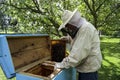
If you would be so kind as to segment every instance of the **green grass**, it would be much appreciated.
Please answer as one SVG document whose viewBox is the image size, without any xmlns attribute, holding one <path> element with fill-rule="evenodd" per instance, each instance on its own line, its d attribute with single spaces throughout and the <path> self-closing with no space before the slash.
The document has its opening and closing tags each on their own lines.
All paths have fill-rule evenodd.
<svg viewBox="0 0 120 80">
<path fill-rule="evenodd" d="M 101 69 L 99 71 L 99 80 L 120 80 L 120 38 L 112 38 L 106 37 L 105 39 L 105 37 L 101 39 L 101 49 L 103 57 L 103 60 Z M 7 79 L 6 79 L 5 75 L 4 75 L 2 70 L 0 67 L 0 80 L 9 80 Z M 13 79 L 9 79 L 11 80 L 15 80 L 15 78 Z"/>
<path fill-rule="evenodd" d="M 11 79 L 7 79 L 4 74 L 0 66 L 0 80 L 15 80 L 15 78 Z"/>
<path fill-rule="evenodd" d="M 102 38 L 101 43 L 101 49 L 103 57 L 103 60 L 101 69 L 99 71 L 99 80 L 120 80 L 120 38 Z"/>
</svg>

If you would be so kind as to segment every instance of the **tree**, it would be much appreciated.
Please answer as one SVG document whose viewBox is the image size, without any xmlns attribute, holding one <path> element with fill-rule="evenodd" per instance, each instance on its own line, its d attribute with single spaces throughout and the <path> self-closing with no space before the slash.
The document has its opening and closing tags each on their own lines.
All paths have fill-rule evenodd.
<svg viewBox="0 0 120 80">
<path fill-rule="evenodd" d="M 14 0 L 10 0 L 5 3 L 2 3 L 5 5 L 9 7 L 8 12 L 5 12 L 8 14 L 13 17 L 18 19 L 19 25 L 17 25 L 21 27 L 19 27 L 19 31 L 17 32 L 28 33 L 35 33 L 41 31 L 39 32 L 45 33 L 52 34 L 60 36 L 58 31 L 57 29 L 59 26 L 59 22 L 60 22 L 59 18 L 59 14 L 55 14 L 55 12 L 58 13 L 62 10 L 59 11 L 59 12 L 55 9 L 59 9 L 59 7 L 56 7 L 58 5 L 59 6 L 59 3 L 57 2 L 45 0 L 43 1 L 39 1 L 38 3 L 38 0 L 16 0 L 12 1 Z"/>
<path fill-rule="evenodd" d="M 119 0 L 83 0 L 83 3 L 84 1 L 86 7 L 88 8 L 85 10 L 88 15 L 87 15 L 92 22 L 96 28 L 101 30 L 107 32 L 113 31 L 120 30 L 120 26 L 119 28 L 120 22 L 119 24 L 120 20 L 120 13 L 119 15 L 120 11 L 120 4 Z"/>
<path fill-rule="evenodd" d="M 120 14 L 118 14 L 120 9 L 119 4 L 120 4 L 118 0 L 61 0 L 63 1 L 59 0 L 7 0 L 6 2 L 2 3 L 5 6 L 7 6 L 7 9 L 5 13 L 14 18 L 18 20 L 18 24 L 16 27 L 12 28 L 13 30 L 16 29 L 18 30 L 15 32 L 26 33 L 47 33 L 51 35 L 53 37 L 59 37 L 63 34 L 60 32 L 58 32 L 58 27 L 60 26 L 61 22 L 61 15 L 64 9 L 68 9 L 73 11 L 77 6 L 79 10 L 83 15 L 83 16 L 87 18 L 87 20 L 88 20 L 94 24 L 96 28 L 102 30 L 106 31 L 114 29 L 114 30 L 118 30 L 119 29 L 118 24 L 119 26 L 119 20 Z M 116 28 L 113 28 L 114 24 L 115 22 L 116 24 Z M 111 23 L 112 22 L 114 23 Z"/>
</svg>

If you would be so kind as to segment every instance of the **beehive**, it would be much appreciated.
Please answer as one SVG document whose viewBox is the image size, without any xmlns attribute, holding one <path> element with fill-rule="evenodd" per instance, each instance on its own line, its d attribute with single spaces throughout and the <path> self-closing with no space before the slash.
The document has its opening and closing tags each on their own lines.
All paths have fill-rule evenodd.
<svg viewBox="0 0 120 80">
<path fill-rule="evenodd" d="M 45 61 L 51 60 L 52 61 L 56 61 L 60 62 L 65 56 L 65 42 L 61 40 L 53 40 L 51 41 L 48 35 L 34 34 L 36 35 L 1 35 L 0 38 L 0 62 L 3 70 L 7 78 L 17 77 L 15 78 L 18 80 L 53 80 L 58 80 L 58 78 L 61 78 L 63 80 L 73 80 L 73 76 L 70 75 L 71 72 L 75 74 L 75 72 L 72 68 L 70 69 L 65 70 L 57 69 L 59 70 L 54 70 L 54 66 L 46 66 L 41 64 Z M 54 50 L 56 45 L 60 45 L 57 47 L 63 48 L 63 50 L 59 56 L 60 51 L 54 53 Z M 59 57 L 58 59 L 53 58 L 56 56 L 56 57 L 60 56 Z M 56 48 L 56 52 L 57 50 L 59 48 Z"/>
</svg>

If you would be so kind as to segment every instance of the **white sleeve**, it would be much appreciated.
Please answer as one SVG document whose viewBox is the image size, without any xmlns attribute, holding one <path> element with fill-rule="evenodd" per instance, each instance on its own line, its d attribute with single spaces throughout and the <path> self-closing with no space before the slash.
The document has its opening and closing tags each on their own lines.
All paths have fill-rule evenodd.
<svg viewBox="0 0 120 80">
<path fill-rule="evenodd" d="M 91 37 L 92 32 L 89 30 L 89 27 L 84 26 L 82 27 L 81 27 L 76 36 L 77 36 L 77 37 L 72 47 L 72 51 L 71 49 L 70 54 L 68 57 L 64 58 L 62 62 L 58 63 L 57 63 L 54 65 L 58 68 L 65 68 L 74 67 L 80 64 L 82 60 L 86 58 L 89 54 L 89 52 L 91 47 L 90 43 L 91 45 L 91 39 L 92 35 Z"/>
</svg>

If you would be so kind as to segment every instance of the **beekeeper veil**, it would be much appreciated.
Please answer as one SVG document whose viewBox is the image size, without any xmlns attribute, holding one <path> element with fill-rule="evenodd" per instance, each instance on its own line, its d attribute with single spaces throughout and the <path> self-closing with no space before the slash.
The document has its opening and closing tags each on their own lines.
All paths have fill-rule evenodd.
<svg viewBox="0 0 120 80">
<path fill-rule="evenodd" d="M 78 13 L 78 9 L 75 9 L 73 12 L 68 10 L 64 10 L 62 17 L 62 23 L 58 29 L 58 30 L 62 30 L 61 29 L 66 27 L 64 26 L 68 23 L 75 26 L 79 28 L 80 26 L 80 22 L 81 16 L 79 11 Z"/>
<path fill-rule="evenodd" d="M 81 23 L 80 22 L 81 17 L 80 12 L 79 13 L 77 9 L 76 8 L 73 12 L 68 10 L 65 10 L 62 16 L 62 22 L 63 22 L 60 26 L 58 30 L 60 30 L 64 31 L 62 30 L 66 31 L 64 29 L 67 27 L 65 27 L 68 23 L 76 27 L 78 29 L 74 30 L 70 30 L 73 32 L 68 31 L 68 33 L 66 30 L 67 33 L 74 38 L 79 28 Z"/>
</svg>

